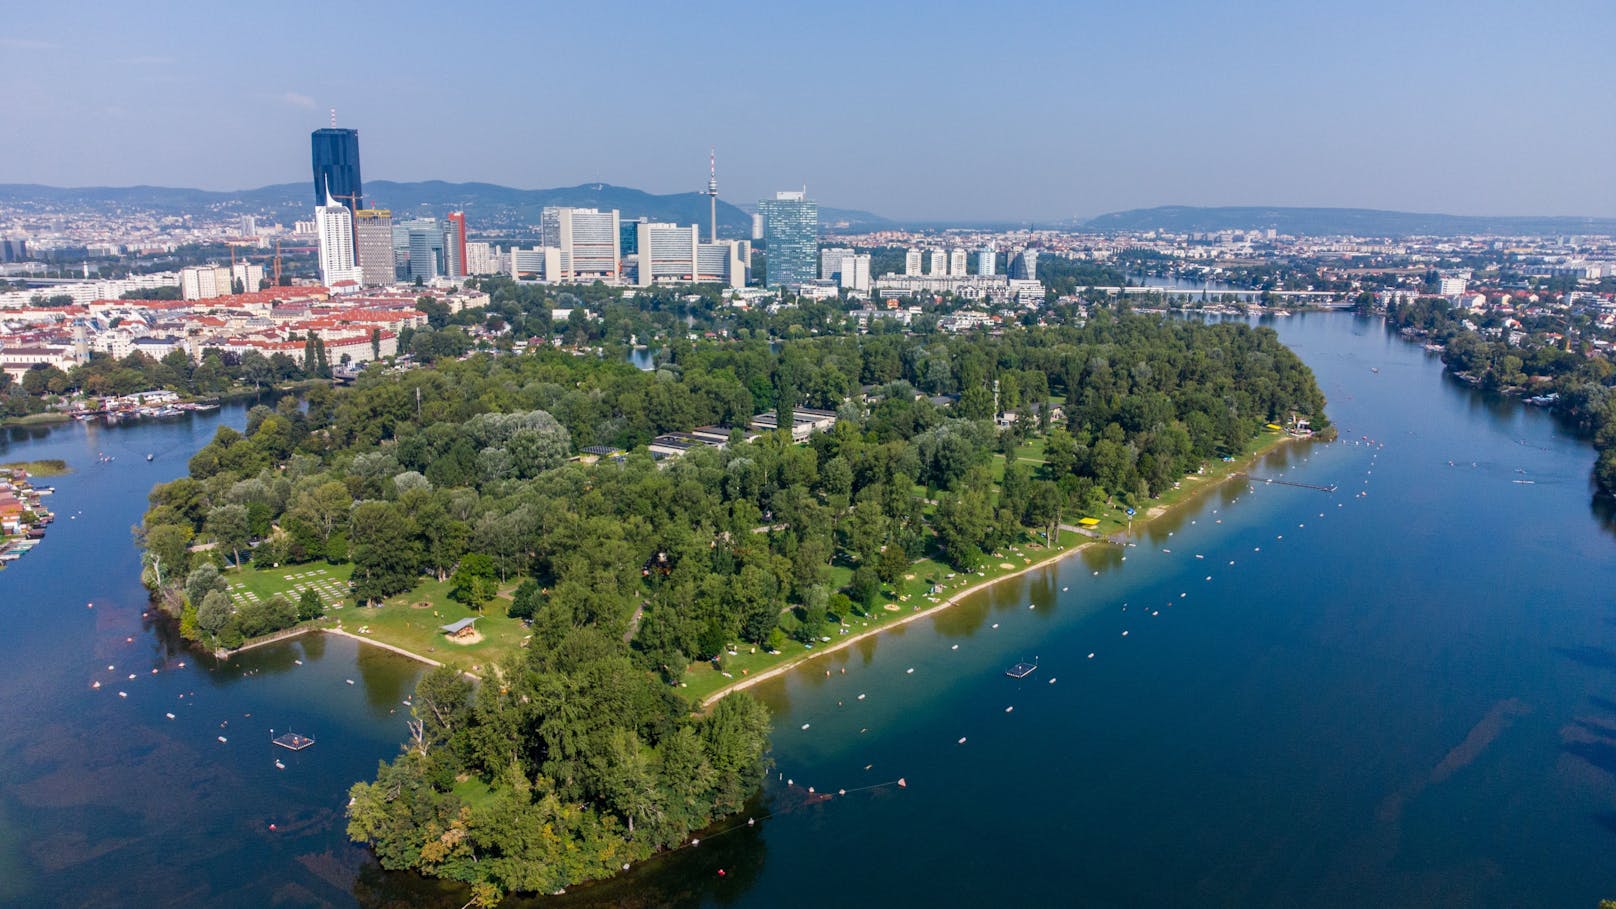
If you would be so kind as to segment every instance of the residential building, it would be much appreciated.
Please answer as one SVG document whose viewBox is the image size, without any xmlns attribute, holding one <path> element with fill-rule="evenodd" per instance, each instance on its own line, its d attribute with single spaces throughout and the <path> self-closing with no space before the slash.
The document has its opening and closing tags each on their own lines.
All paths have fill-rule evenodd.
<svg viewBox="0 0 1616 909">
<path fill-rule="evenodd" d="M 210 299 L 231 294 L 231 276 L 229 268 L 222 266 L 194 266 L 182 269 L 179 277 L 182 299 L 187 300 Z"/>
<path fill-rule="evenodd" d="M 907 276 L 920 276 L 923 272 L 923 256 L 921 251 L 915 248 L 911 248 L 907 250 L 905 257 L 904 274 Z"/>
<path fill-rule="evenodd" d="M 928 255 L 928 274 L 932 276 L 936 276 L 940 277 L 948 275 L 947 259 L 946 253 L 942 250 L 931 250 Z"/>
<path fill-rule="evenodd" d="M 991 276 L 996 273 L 996 250 L 990 246 L 978 251 L 977 256 L 978 263 L 977 270 L 978 275 Z"/>
<path fill-rule="evenodd" d="M 836 270 L 838 280 L 841 288 L 867 293 L 871 287 L 870 266 L 872 257 L 868 254 L 857 254 L 849 252 L 841 261 Z"/>
<path fill-rule="evenodd" d="M 948 273 L 952 276 L 965 276 L 968 272 L 968 257 L 966 251 L 962 248 L 955 248 L 949 252 L 949 264 Z"/>
<path fill-rule="evenodd" d="M 260 264 L 244 262 L 239 262 L 232 265 L 230 271 L 232 293 L 238 285 L 242 293 L 257 292 L 264 279 L 264 268 Z"/>
<path fill-rule="evenodd" d="M 824 247 L 820 252 L 819 279 L 829 281 L 839 280 L 843 257 L 854 255 L 854 250 L 840 247 Z"/>
<path fill-rule="evenodd" d="M 818 218 L 817 203 L 808 199 L 803 191 L 777 192 L 774 199 L 760 201 L 759 209 L 764 218 L 766 281 L 772 287 L 803 285 L 812 282 L 816 276 L 816 258 L 818 235 Z"/>
<path fill-rule="evenodd" d="M 501 255 L 493 245 L 487 242 L 477 241 L 467 242 L 467 248 L 466 270 L 468 275 L 483 275 L 494 274 L 504 270 Z"/>
</svg>

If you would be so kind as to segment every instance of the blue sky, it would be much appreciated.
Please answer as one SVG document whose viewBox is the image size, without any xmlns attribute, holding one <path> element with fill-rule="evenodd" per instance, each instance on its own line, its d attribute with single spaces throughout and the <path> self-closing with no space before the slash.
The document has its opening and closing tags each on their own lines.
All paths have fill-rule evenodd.
<svg viewBox="0 0 1616 909">
<path fill-rule="evenodd" d="M 15 3 L 1 31 L 0 181 L 82 185 L 166 184 L 228 189 L 308 179 L 308 134 L 338 108 L 339 125 L 359 127 L 366 179 L 485 181 L 533 189 L 600 180 L 664 193 L 704 187 L 708 145 L 718 146 L 721 195 L 740 202 L 803 184 L 823 203 L 901 217 L 1047 219 L 1159 204 L 1341 205 L 1459 213 L 1616 215 L 1616 118 L 1611 117 L 1616 5 L 1610 2 L 1189 2 L 667 3 L 306 3 Z"/>
</svg>

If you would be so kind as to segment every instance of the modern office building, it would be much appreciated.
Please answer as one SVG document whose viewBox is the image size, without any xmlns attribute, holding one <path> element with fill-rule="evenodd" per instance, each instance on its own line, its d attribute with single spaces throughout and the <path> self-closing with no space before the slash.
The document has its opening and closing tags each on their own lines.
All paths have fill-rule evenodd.
<svg viewBox="0 0 1616 909">
<path fill-rule="evenodd" d="M 541 245 L 559 249 L 561 254 L 560 277 L 546 280 L 583 281 L 603 280 L 611 283 L 618 279 L 621 262 L 621 227 L 619 213 L 615 210 L 604 212 L 591 208 L 547 207 L 541 211 Z"/>
<path fill-rule="evenodd" d="M 843 258 L 854 255 L 854 250 L 848 248 L 834 247 L 827 247 L 820 250 L 820 256 L 819 279 L 830 281 L 839 280 Z"/>
<path fill-rule="evenodd" d="M 554 247 L 539 246 L 528 249 L 513 246 L 509 254 L 509 272 L 514 279 L 521 280 L 556 281 L 560 280 L 560 250 Z"/>
<path fill-rule="evenodd" d="M 742 288 L 746 285 L 748 262 L 750 255 L 750 243 L 746 241 L 728 240 L 699 244 L 697 248 L 697 281 L 705 283 L 720 283 L 731 288 Z"/>
<path fill-rule="evenodd" d="M 358 255 L 357 261 L 363 276 L 362 283 L 371 286 L 389 285 L 397 281 L 397 264 L 393 241 L 393 223 L 390 209 L 361 209 L 355 212 L 354 232 Z"/>
<path fill-rule="evenodd" d="M 947 254 L 942 250 L 931 250 L 928 254 L 928 274 L 934 276 L 947 276 L 948 272 L 947 265 Z"/>
<path fill-rule="evenodd" d="M 1009 277 L 1013 279 L 1032 281 L 1037 279 L 1036 266 L 1038 253 L 1035 249 L 1027 248 L 1018 253 L 1011 262 L 1009 268 Z"/>
<path fill-rule="evenodd" d="M 922 274 L 923 266 L 923 256 L 921 250 L 915 248 L 911 248 L 907 250 L 905 257 L 904 274 L 907 276 L 918 276 Z"/>
<path fill-rule="evenodd" d="M 764 233 L 764 225 L 762 213 L 752 213 L 752 220 L 751 239 L 755 241 L 763 239 Z"/>
<path fill-rule="evenodd" d="M 950 251 L 948 273 L 952 276 L 965 276 L 968 272 L 968 254 L 963 248 L 956 248 Z"/>
<path fill-rule="evenodd" d="M 633 220 L 623 220 L 620 215 L 619 226 L 619 250 L 620 256 L 625 257 L 638 254 L 638 224 L 649 222 L 648 218 L 643 217 Z"/>
<path fill-rule="evenodd" d="M 990 246 L 978 251 L 977 256 L 978 265 L 977 270 L 978 275 L 991 276 L 996 274 L 996 250 Z"/>
<path fill-rule="evenodd" d="M 644 287 L 659 282 L 693 282 L 697 276 L 697 248 L 700 243 L 699 230 L 695 225 L 681 226 L 669 223 L 641 222 L 636 226 L 637 270 L 637 285 Z"/>
<path fill-rule="evenodd" d="M 408 243 L 408 263 L 407 276 L 411 281 L 419 279 L 424 283 L 446 274 L 445 238 L 447 233 L 443 225 L 435 219 L 427 218 L 406 222 Z"/>
<path fill-rule="evenodd" d="M 357 129 L 323 128 L 314 131 L 311 136 L 314 198 L 316 206 L 326 205 L 328 195 L 352 211 L 362 207 L 362 186 Z"/>
<path fill-rule="evenodd" d="M 803 191 L 777 192 L 774 199 L 761 201 L 758 206 L 764 222 L 766 281 L 772 287 L 804 285 L 815 281 L 818 232 L 817 203 L 808 199 Z"/>
<path fill-rule="evenodd" d="M 464 278 L 467 274 L 466 229 L 465 216 L 463 210 L 447 214 L 445 225 L 446 234 L 444 239 L 445 259 L 445 272 L 449 277 Z"/>
<path fill-rule="evenodd" d="M 363 272 L 355 265 L 354 254 L 355 247 L 352 212 L 328 194 L 324 204 L 316 207 L 315 213 L 318 247 L 318 259 L 322 283 L 335 291 L 339 282 L 350 282 L 356 287 L 363 283 Z"/>
</svg>

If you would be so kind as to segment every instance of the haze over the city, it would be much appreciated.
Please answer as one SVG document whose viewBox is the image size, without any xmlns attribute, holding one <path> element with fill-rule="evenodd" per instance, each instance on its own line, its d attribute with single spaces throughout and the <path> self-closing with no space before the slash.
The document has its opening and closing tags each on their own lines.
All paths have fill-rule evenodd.
<svg viewBox="0 0 1616 909">
<path fill-rule="evenodd" d="M 9 11 L 0 47 L 9 87 L 0 97 L 0 182 L 74 186 L 152 184 L 226 190 L 308 180 L 307 135 L 337 111 L 338 124 L 362 131 L 367 179 L 478 181 L 528 188 L 602 181 L 667 193 L 702 189 L 709 146 L 717 146 L 721 195 L 741 203 L 804 184 L 823 203 L 910 219 L 1049 219 L 1154 205 L 1323 205 L 1477 214 L 1616 215 L 1607 73 L 1616 7 L 1601 2 L 1279 3 L 819 3 L 788 8 L 756 3 L 534 5 L 497 0 L 464 10 L 413 1 L 379 6 L 289 2 L 261 8 L 214 4 L 29 4 Z"/>
</svg>

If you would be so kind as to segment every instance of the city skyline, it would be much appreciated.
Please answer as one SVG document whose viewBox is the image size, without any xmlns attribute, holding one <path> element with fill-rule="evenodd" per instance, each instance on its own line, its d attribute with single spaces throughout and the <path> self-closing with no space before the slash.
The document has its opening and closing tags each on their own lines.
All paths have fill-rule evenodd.
<svg viewBox="0 0 1616 909">
<path fill-rule="evenodd" d="M 372 177 L 552 188 L 600 181 L 660 193 L 703 191 L 710 147 L 724 159 L 723 199 L 750 202 L 803 183 L 821 203 L 907 220 L 1047 220 L 1159 205 L 1308 205 L 1492 215 L 1616 215 L 1616 185 L 1605 152 L 1616 130 L 1604 117 L 1602 38 L 1616 22 L 1611 7 L 1567 0 L 1546 11 L 1492 3 L 1211 9 L 1174 1 L 1113 10 L 1027 2 L 982 18 L 962 3 L 915 11 L 827 2 L 802 12 L 713 3 L 699 11 L 640 10 L 636 28 L 594 29 L 588 11 L 491 5 L 483 16 L 413 29 L 417 17 L 292 4 L 273 20 L 181 2 L 160 18 L 112 6 L 88 21 L 72 9 L 19 9 L 0 47 L 19 75 L 0 107 L 11 128 L 0 141 L 1 181 L 58 185 L 170 185 L 229 191 L 307 179 L 305 136 L 337 113 L 337 126 L 361 130 Z M 631 98 L 649 86 L 654 105 L 596 105 L 568 118 L 569 141 L 555 142 L 553 120 L 509 114 L 525 93 Z M 307 39 L 310 15 L 332 35 L 362 35 L 365 67 L 330 66 L 331 45 Z M 456 59 L 453 78 L 408 64 L 421 55 Z M 787 135 L 758 125 L 761 112 L 791 113 Z M 790 47 L 802 54 L 791 74 L 771 66 Z M 108 155 L 108 136 L 139 135 Z"/>
</svg>

